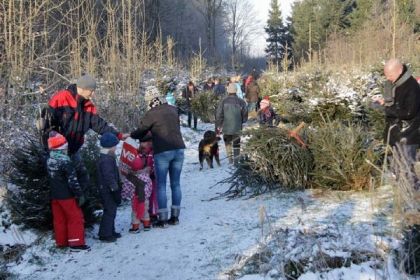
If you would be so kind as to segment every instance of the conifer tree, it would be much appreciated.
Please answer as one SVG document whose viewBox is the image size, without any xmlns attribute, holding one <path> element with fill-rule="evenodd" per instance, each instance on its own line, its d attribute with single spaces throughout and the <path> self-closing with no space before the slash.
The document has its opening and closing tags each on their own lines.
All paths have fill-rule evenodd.
<svg viewBox="0 0 420 280">
<path fill-rule="evenodd" d="M 281 61 L 284 57 L 287 52 L 290 57 L 291 52 L 290 51 L 291 42 L 291 38 L 287 29 L 283 23 L 282 17 L 279 5 L 277 0 L 271 0 L 269 15 L 269 18 L 267 22 L 267 26 L 265 28 L 265 32 L 268 34 L 267 43 L 268 44 L 265 50 L 268 60 L 274 64 L 279 65 Z M 289 50 L 285 49 L 289 47 Z"/>
<path fill-rule="evenodd" d="M 13 222 L 17 224 L 21 224 L 28 228 L 32 228 L 40 230 L 48 230 L 52 228 L 52 217 L 50 203 L 50 189 L 46 165 L 48 155 L 44 148 L 36 138 L 31 135 L 27 135 L 23 145 L 15 149 L 12 160 L 13 170 L 7 178 L 9 183 L 11 184 L 6 195 L 6 201 L 11 211 L 11 217 Z M 88 138 L 86 145 L 82 150 L 82 157 L 88 170 L 90 177 L 90 187 L 83 192 L 87 198 L 87 202 L 82 208 L 86 226 L 92 225 L 96 220 L 93 212 L 98 209 L 99 201 L 99 197 L 97 189 L 95 185 L 96 179 L 96 171 L 95 164 L 99 153 L 96 144 L 97 138 Z"/>
</svg>

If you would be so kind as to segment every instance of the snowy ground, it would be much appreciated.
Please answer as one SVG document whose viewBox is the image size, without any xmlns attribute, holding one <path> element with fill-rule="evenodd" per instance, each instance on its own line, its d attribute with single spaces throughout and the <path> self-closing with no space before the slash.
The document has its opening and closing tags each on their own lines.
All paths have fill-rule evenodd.
<svg viewBox="0 0 420 280">
<path fill-rule="evenodd" d="M 31 245 L 18 263 L 9 264 L 9 270 L 20 279 L 169 279 L 173 280 L 202 279 L 283 279 L 274 265 L 260 271 L 260 275 L 252 270 L 246 273 L 246 264 L 250 257 L 260 250 L 263 245 L 272 247 L 274 238 L 283 234 L 284 242 L 281 254 L 308 254 L 308 252 L 293 252 L 308 240 L 301 236 L 307 235 L 317 237 L 309 240 L 319 240 L 318 249 L 331 255 L 342 255 L 354 250 L 380 253 L 377 248 L 383 246 L 385 252 L 389 250 L 390 240 L 385 236 L 390 236 L 387 201 L 389 197 L 389 188 L 373 193 L 331 193 L 319 195 L 316 191 L 299 192 L 279 194 L 269 194 L 246 200 L 240 199 L 228 201 L 221 199 L 208 201 L 219 193 L 226 191 L 228 186 L 214 184 L 230 175 L 227 160 L 223 160 L 221 168 L 199 170 L 197 147 L 203 131 L 195 132 L 183 127 L 183 134 L 187 144 L 186 157 L 182 177 L 183 200 L 179 225 L 133 235 L 128 233 L 131 210 L 128 205 L 119 208 L 116 223 L 117 230 L 124 236 L 113 244 L 104 244 L 96 239 L 97 227 L 87 233 L 87 243 L 92 247 L 91 251 L 77 253 L 55 249 L 51 234 L 47 235 Z M 298 279 L 399 279 L 383 265 L 387 260 L 378 265 L 369 260 L 349 267 L 320 272 L 306 272 Z M 0 236 L 0 243 L 7 244 L 7 239 Z M 199 123 L 199 129 L 212 128 Z M 221 158 L 225 158 L 224 148 L 221 148 Z M 265 216 L 262 231 L 262 212 Z M 33 241 L 24 241 L 28 245 Z M 310 254 L 312 248 L 307 248 Z"/>
</svg>

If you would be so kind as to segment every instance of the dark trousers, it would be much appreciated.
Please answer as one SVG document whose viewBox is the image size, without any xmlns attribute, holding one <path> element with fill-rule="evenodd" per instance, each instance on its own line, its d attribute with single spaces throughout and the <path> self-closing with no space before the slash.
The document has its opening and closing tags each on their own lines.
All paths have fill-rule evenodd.
<svg viewBox="0 0 420 280">
<path fill-rule="evenodd" d="M 197 116 L 191 112 L 189 110 L 188 115 L 188 125 L 191 129 L 191 124 L 193 118 L 194 125 L 194 129 L 197 129 Z"/>
<path fill-rule="evenodd" d="M 99 191 L 100 193 L 101 199 L 103 206 L 103 213 L 102 218 L 99 229 L 99 234 L 98 232 L 99 237 L 112 237 L 115 232 L 115 221 L 117 209 L 117 204 L 110 190 L 100 187 Z"/>
<path fill-rule="evenodd" d="M 74 154 L 70 156 L 70 158 L 72 162 L 77 174 L 77 178 L 79 183 L 82 188 L 82 190 L 86 190 L 88 188 L 89 184 L 89 174 L 87 169 L 83 161 L 81 156 L 80 151 L 79 151 Z"/>
</svg>

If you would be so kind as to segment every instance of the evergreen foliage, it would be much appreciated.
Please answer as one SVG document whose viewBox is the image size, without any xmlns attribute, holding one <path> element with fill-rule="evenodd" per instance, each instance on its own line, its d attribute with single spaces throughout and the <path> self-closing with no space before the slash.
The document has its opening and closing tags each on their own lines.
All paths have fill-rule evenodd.
<svg viewBox="0 0 420 280">
<path fill-rule="evenodd" d="M 268 59 L 275 65 L 279 65 L 281 61 L 286 55 L 290 58 L 292 53 L 291 50 L 292 43 L 290 34 L 287 27 L 283 23 L 281 12 L 277 0 L 271 0 L 271 7 L 269 13 L 269 17 L 265 31 L 268 35 L 267 42 L 267 46 L 265 50 L 267 54 Z"/>
<path fill-rule="evenodd" d="M 14 151 L 12 159 L 13 170 L 8 177 L 7 180 L 11 185 L 6 194 L 6 201 L 10 209 L 12 221 L 17 224 L 21 224 L 27 227 L 42 230 L 48 230 L 52 228 L 52 217 L 50 203 L 50 190 L 46 164 L 48 155 L 36 137 L 29 135 L 25 135 L 25 143 Z M 83 150 L 82 156 L 89 171 L 91 179 L 89 189 L 83 191 L 87 198 L 87 202 L 83 207 L 85 222 L 87 226 L 92 225 L 96 220 L 93 213 L 98 207 L 98 202 L 97 189 L 95 185 L 96 179 L 96 172 L 95 163 L 98 155 L 97 148 L 92 150 L 92 146 L 96 146 L 96 138 L 94 138 L 87 143 L 88 148 Z"/>
</svg>

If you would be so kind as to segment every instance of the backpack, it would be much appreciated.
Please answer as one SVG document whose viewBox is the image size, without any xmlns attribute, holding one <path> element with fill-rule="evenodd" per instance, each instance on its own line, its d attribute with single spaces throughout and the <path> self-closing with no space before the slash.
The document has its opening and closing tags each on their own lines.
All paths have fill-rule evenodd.
<svg viewBox="0 0 420 280">
<path fill-rule="evenodd" d="M 40 107 L 40 112 L 39 116 L 36 121 L 36 126 L 38 130 L 41 144 L 47 151 L 48 149 L 48 142 L 49 134 L 54 128 L 52 124 L 52 119 L 53 115 L 47 104 L 47 107 L 46 105 L 41 109 Z"/>
</svg>

